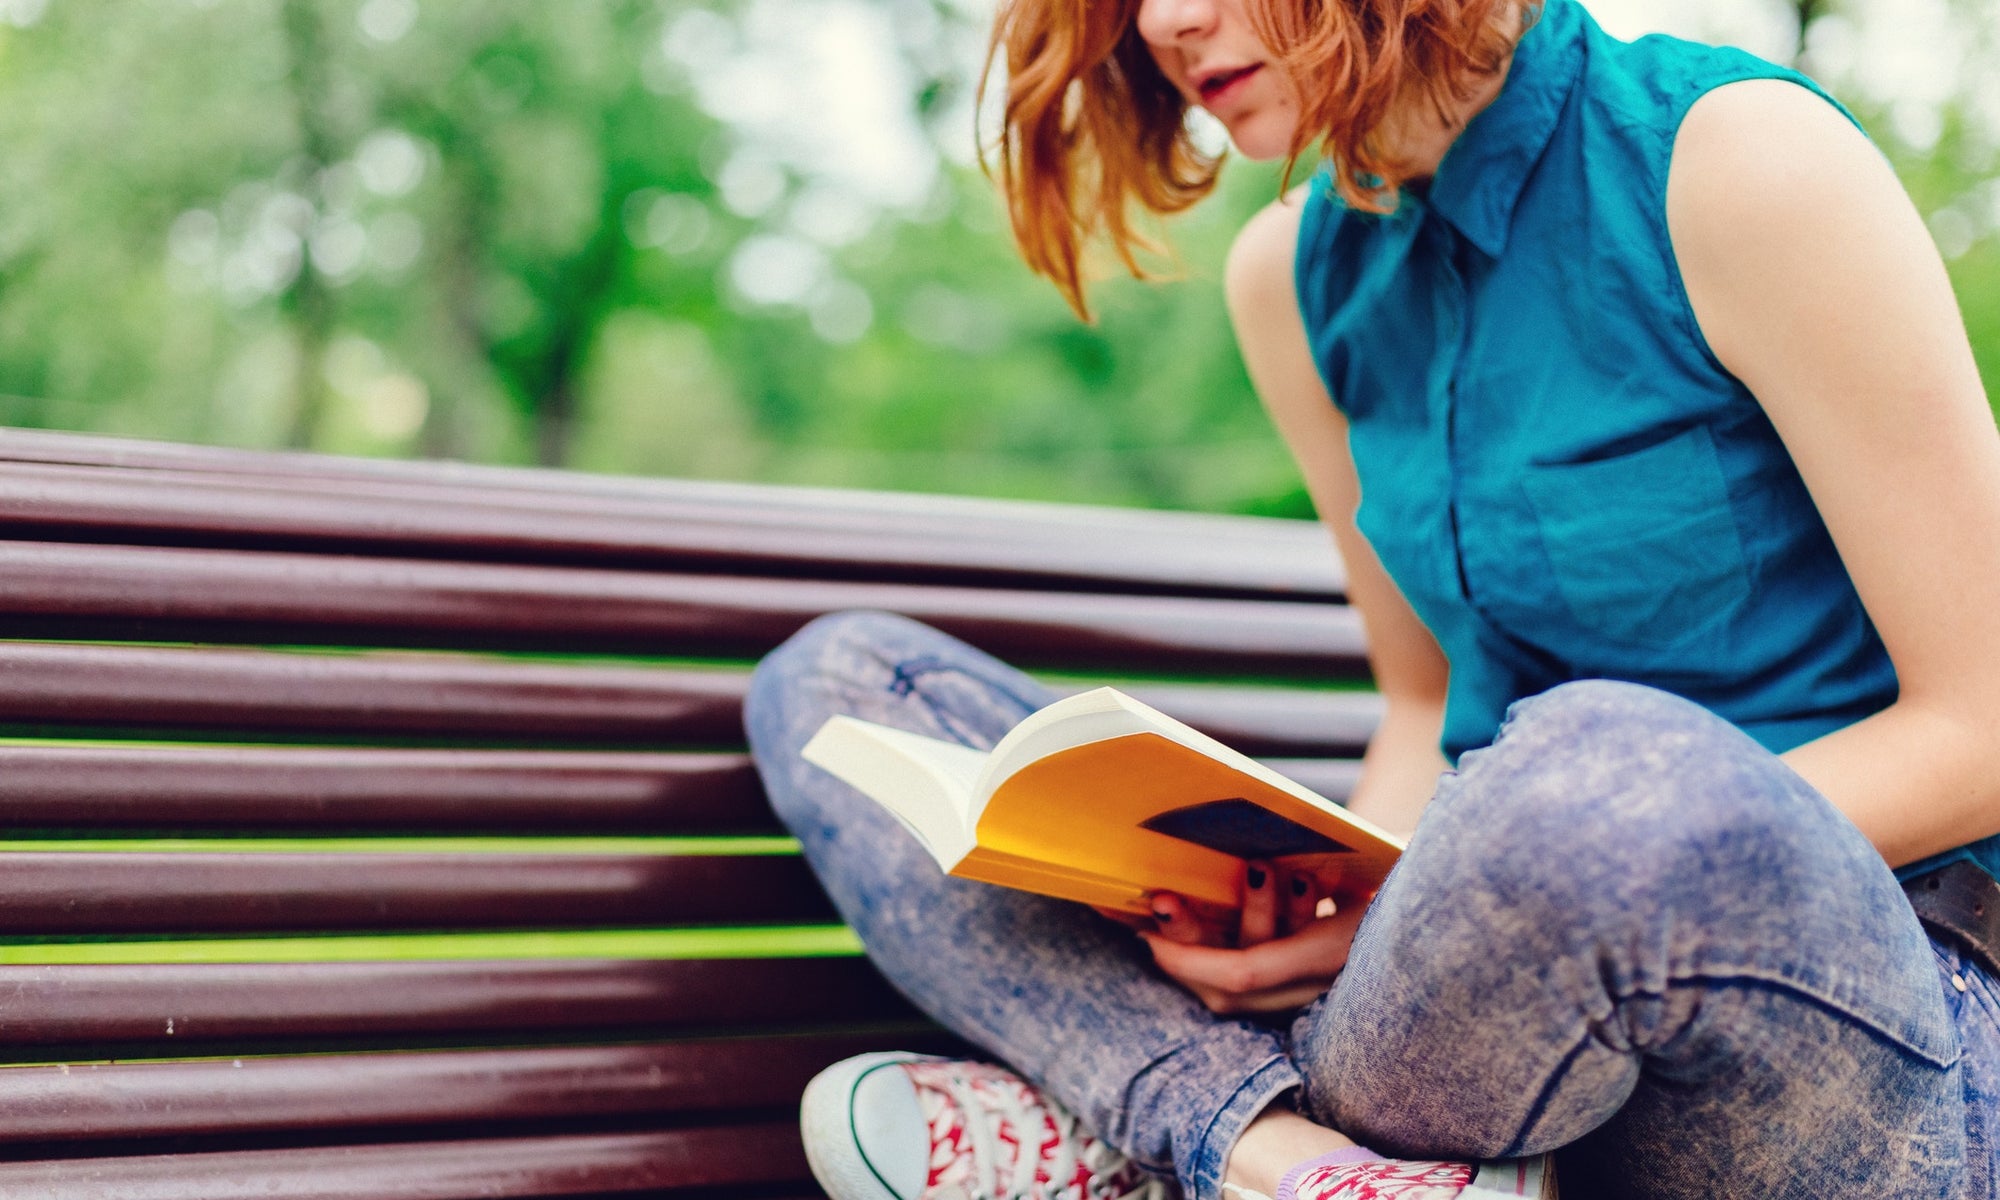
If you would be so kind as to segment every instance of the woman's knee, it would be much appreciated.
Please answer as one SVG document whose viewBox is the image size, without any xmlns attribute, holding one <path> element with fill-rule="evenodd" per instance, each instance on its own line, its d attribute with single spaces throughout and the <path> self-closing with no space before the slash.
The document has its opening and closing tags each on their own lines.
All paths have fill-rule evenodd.
<svg viewBox="0 0 2000 1200">
<path fill-rule="evenodd" d="M 826 614 L 811 620 L 763 658 L 753 672 L 745 703 L 746 721 L 754 734 L 799 700 L 811 698 L 814 707 L 824 707 L 826 693 L 838 693 L 856 686 L 868 686 L 891 663 L 917 643 L 946 640 L 945 635 L 901 615 L 871 610 L 850 610 Z"/>
<path fill-rule="evenodd" d="M 989 746 L 1028 713 L 1053 699 L 1047 690 L 1015 669 L 948 634 L 902 616 L 873 610 L 833 613 L 810 622 L 765 658 L 753 674 L 744 709 L 752 750 L 761 758 L 801 747 L 828 717 L 841 714 L 977 746 Z"/>
<path fill-rule="evenodd" d="M 1468 753 L 1444 790 L 1469 819 L 1494 820 L 1497 835 L 1517 826 L 1547 833 L 1574 828 L 1580 842 L 1588 832 L 1649 837 L 1670 830 L 1767 812 L 1772 800 L 1809 790 L 1778 759 L 1736 728 L 1691 702 L 1651 688 L 1614 681 L 1592 680 L 1566 684 L 1515 704 L 1492 746 Z"/>
<path fill-rule="evenodd" d="M 1565 907 L 1599 907 L 1613 890 L 1621 900 L 1697 887 L 1739 895 L 1761 890 L 1774 878 L 1853 869 L 1874 852 L 1848 822 L 1778 758 L 1723 720 L 1692 703 L 1650 688 L 1607 680 L 1566 684 L 1516 705 L 1492 747 L 1467 754 L 1459 773 L 1444 782 L 1425 824 L 1482 860 L 1482 874 L 1520 895 L 1541 895 Z"/>
<path fill-rule="evenodd" d="M 880 660 L 898 645 L 928 636 L 941 639 L 944 635 L 914 620 L 893 613 L 866 609 L 830 612 L 810 620 L 762 659 L 752 679 L 778 678 L 793 680 L 809 676 L 840 676 L 851 673 L 856 663 Z"/>
</svg>

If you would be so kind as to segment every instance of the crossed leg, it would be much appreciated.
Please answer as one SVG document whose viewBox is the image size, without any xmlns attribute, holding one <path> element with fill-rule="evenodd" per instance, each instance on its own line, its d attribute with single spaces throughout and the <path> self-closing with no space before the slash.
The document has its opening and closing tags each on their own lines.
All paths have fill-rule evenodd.
<svg viewBox="0 0 2000 1200">
<path fill-rule="evenodd" d="M 1498 1157 L 1566 1146 L 1566 1195 L 1930 1196 L 1967 1195 L 1963 1085 L 1931 951 L 1885 867 L 1859 833 L 1763 748 L 1697 707 L 1630 684 L 1573 684 L 1519 705 L 1504 735 L 1443 784 L 1399 868 L 1374 902 L 1340 983 L 1296 1022 L 1290 1043 L 1262 1024 L 1215 1017 L 1155 970 L 1131 933 L 1078 906 L 948 878 L 884 810 L 801 761 L 797 751 L 826 717 L 840 712 L 984 748 L 1053 695 L 1024 675 L 945 635 L 900 618 L 863 612 L 815 621 L 760 666 L 746 711 L 751 742 L 773 803 L 881 971 L 929 1015 L 1018 1069 L 1143 1166 L 1176 1177 L 1197 1200 L 1216 1200 L 1229 1152 L 1246 1123 L 1272 1103 L 1298 1102 L 1312 1117 L 1385 1151 L 1427 1156 Z"/>
</svg>

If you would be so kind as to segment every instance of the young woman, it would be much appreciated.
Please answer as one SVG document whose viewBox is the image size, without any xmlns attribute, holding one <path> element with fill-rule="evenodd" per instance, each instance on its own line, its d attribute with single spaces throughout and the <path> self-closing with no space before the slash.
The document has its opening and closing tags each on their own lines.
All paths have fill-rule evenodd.
<svg viewBox="0 0 2000 1200">
<path fill-rule="evenodd" d="M 1183 133 L 1188 108 L 1207 108 L 1252 159 L 1318 153 L 1328 167 L 1242 230 L 1226 272 L 1230 308 L 1250 374 L 1338 540 L 1387 708 L 1352 807 L 1412 840 L 1368 912 L 1316 917 L 1310 888 L 1252 863 L 1239 929 L 1215 929 L 1168 895 L 1139 935 L 1078 907 L 943 878 L 884 813 L 799 760 L 797 747 L 834 711 L 986 745 L 1049 696 L 1022 675 L 918 625 L 874 614 L 823 619 L 771 656 L 752 689 L 749 730 L 772 799 L 880 968 L 926 1010 L 1012 1068 L 877 1056 L 836 1066 L 807 1094 L 807 1145 L 835 1200 L 1117 1195 L 1174 1181 L 1196 1200 L 1251 1192 L 1290 1200 L 1475 1195 L 1472 1162 L 1558 1152 L 1568 1196 L 1995 1196 L 2000 996 L 1992 978 L 2000 835 L 2000 444 L 1942 266 L 1891 169 L 1809 80 L 1745 55 L 1665 39 L 1611 40 L 1570 0 L 1006 0 L 996 36 L 1009 76 L 1001 172 L 1025 258 L 1082 307 L 1082 248 L 1101 235 L 1130 260 L 1132 209 L 1175 212 L 1206 193 L 1214 173 Z M 1920 926 L 1897 869 L 1936 927 Z"/>
</svg>

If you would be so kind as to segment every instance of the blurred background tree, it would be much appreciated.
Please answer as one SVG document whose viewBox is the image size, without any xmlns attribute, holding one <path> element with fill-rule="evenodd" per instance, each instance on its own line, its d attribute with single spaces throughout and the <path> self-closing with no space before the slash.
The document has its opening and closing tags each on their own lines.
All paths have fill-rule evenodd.
<svg viewBox="0 0 2000 1200">
<path fill-rule="evenodd" d="M 1230 232 L 1279 187 L 1272 169 L 1233 162 L 1217 198 L 1172 226 L 1181 282 L 1147 286 L 1111 279 L 1098 292 L 1100 323 L 1086 328 L 1014 260 L 991 189 L 973 165 L 971 87 L 984 39 L 985 0 L 196 0 L 0 0 L 0 422 L 232 444 L 555 464 L 591 469 L 1304 514 L 1305 501 L 1241 374 L 1215 284 Z M 2000 13 L 1983 0 L 1590 0 L 1614 33 L 1664 28 L 1802 62 L 1850 102 L 1897 163 L 1949 260 L 1991 391 L 2000 391 Z"/>
</svg>

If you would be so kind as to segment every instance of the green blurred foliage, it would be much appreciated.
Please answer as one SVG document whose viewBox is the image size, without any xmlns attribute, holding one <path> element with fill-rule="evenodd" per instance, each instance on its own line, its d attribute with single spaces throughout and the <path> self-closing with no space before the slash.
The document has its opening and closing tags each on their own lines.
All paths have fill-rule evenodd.
<svg viewBox="0 0 2000 1200">
<path fill-rule="evenodd" d="M 1232 163 L 1218 197 L 1171 226 L 1179 281 L 1144 286 L 1110 277 L 1095 293 L 1101 320 L 1086 328 L 1014 258 L 991 189 L 963 155 L 977 17 L 955 0 L 768 0 L 706 7 L 694 0 L 151 0 L 0 0 L 0 422 L 254 446 L 561 464 L 578 468 L 1300 514 L 1308 508 L 1282 450 L 1264 424 L 1230 341 L 1217 278 L 1231 231 L 1279 188 L 1272 170 Z M 851 16 L 872 5 L 912 128 L 929 141 L 921 187 L 872 189 L 826 167 L 825 152 L 756 117 L 755 75 L 719 84 L 703 72 L 756 50 L 775 22 Z M 1856 104 L 1897 162 L 1947 251 L 1988 381 L 2000 384 L 2000 200 L 1991 96 L 1967 94 L 1946 102 L 1934 130 L 1887 105 Z M 1970 1 L 1957 12 L 1966 43 L 1994 65 L 1992 14 Z M 1783 0 L 1812 21 L 1841 20 L 1838 2 Z"/>
</svg>

